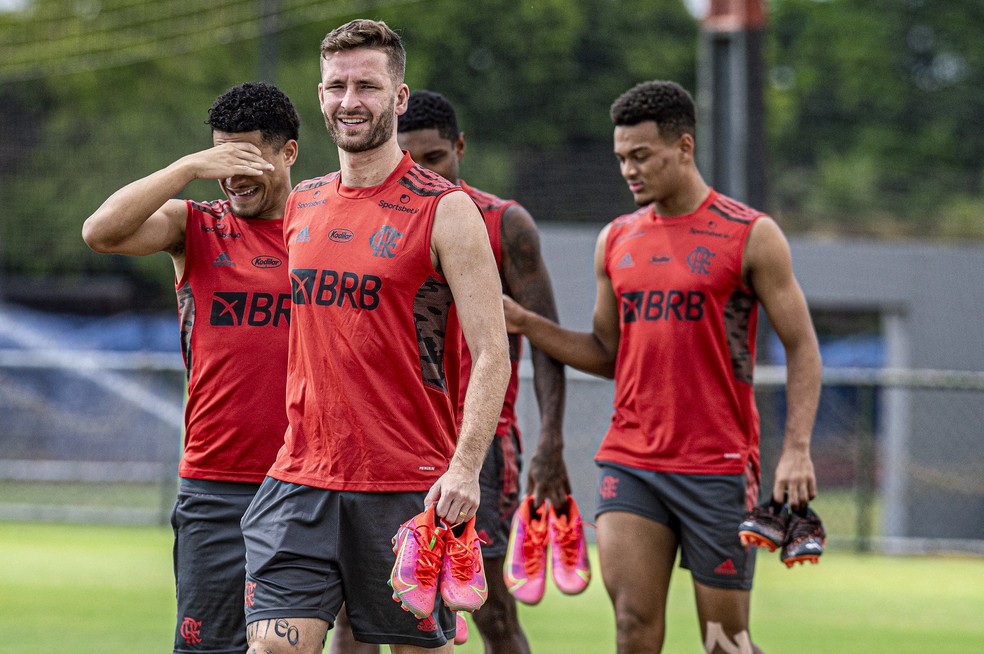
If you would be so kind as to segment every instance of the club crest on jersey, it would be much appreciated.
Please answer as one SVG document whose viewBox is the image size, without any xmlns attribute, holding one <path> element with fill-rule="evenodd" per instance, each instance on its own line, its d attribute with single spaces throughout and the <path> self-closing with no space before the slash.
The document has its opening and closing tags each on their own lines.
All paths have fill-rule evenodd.
<svg viewBox="0 0 984 654">
<path fill-rule="evenodd" d="M 687 257 L 687 263 L 692 274 L 709 275 L 710 271 L 711 259 L 717 255 L 704 246 L 697 246 L 694 250 L 689 253 Z"/>
<path fill-rule="evenodd" d="M 387 258 L 393 258 L 395 255 L 395 250 L 397 243 L 402 237 L 404 233 L 398 232 L 393 226 L 384 225 L 370 237 L 370 245 L 373 251 L 373 256 Z"/>
</svg>

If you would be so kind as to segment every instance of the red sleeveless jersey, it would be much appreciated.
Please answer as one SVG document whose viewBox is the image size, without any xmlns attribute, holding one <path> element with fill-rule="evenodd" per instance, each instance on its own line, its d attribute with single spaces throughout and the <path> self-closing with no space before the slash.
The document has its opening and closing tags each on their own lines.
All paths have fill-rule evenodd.
<svg viewBox="0 0 984 654">
<path fill-rule="evenodd" d="M 283 220 L 245 219 L 232 215 L 227 199 L 207 203 L 187 202 L 185 267 L 182 278 L 176 281 L 182 349 L 188 383 L 188 398 L 185 409 L 185 445 L 178 472 L 182 477 L 220 481 L 261 483 L 282 443 L 287 421 L 284 400 L 288 346 L 290 298 L 283 233 Z"/>
<path fill-rule="evenodd" d="M 472 199 L 481 211 L 485 222 L 496 263 L 502 278 L 502 262 L 501 231 L 503 214 L 509 207 L 518 204 L 514 201 L 502 199 L 492 194 L 476 189 L 459 179 L 460 186 Z M 511 376 L 506 390 L 503 407 L 496 428 L 496 435 L 501 436 L 509 434 L 511 428 L 519 439 L 520 434 L 516 409 L 519 381 L 519 364 L 522 342 L 519 334 L 509 334 Z M 470 353 L 462 337 L 462 359 L 458 405 L 459 425 L 472 364 Z M 506 290 L 505 281 L 502 287 Z"/>
<path fill-rule="evenodd" d="M 288 198 L 284 227 L 293 297 L 287 391 L 288 426 L 284 445 L 269 475 L 281 480 L 333 490 L 369 492 L 425 491 L 445 472 L 456 445 L 455 409 L 460 342 L 447 330 L 452 298 L 448 283 L 432 266 L 430 244 L 435 210 L 441 196 L 458 188 L 406 157 L 382 185 L 366 188 L 343 187 L 338 172 L 299 184 Z"/>
<path fill-rule="evenodd" d="M 673 217 L 658 216 L 651 206 L 612 221 L 605 245 L 605 266 L 618 302 L 621 334 L 616 364 L 614 414 L 595 459 L 656 471 L 692 474 L 743 474 L 750 460 L 758 471 L 759 417 L 755 404 L 753 386 L 758 300 L 743 283 L 741 273 L 743 252 L 751 228 L 761 213 L 711 190 L 708 197 L 693 214 Z"/>
</svg>

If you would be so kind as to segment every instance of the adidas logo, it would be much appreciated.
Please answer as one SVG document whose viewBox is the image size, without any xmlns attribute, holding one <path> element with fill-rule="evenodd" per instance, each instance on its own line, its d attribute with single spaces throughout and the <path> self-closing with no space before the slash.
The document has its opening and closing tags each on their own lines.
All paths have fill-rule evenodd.
<svg viewBox="0 0 984 654">
<path fill-rule="evenodd" d="M 236 264 L 234 263 L 226 252 L 221 252 L 216 258 L 213 262 L 212 266 L 230 266 L 234 267 Z"/>
<path fill-rule="evenodd" d="M 308 226 L 305 226 L 298 234 L 296 238 L 295 237 L 295 242 L 301 243 L 304 242 L 308 242 L 312 239 L 310 239 Z"/>
<path fill-rule="evenodd" d="M 621 269 L 625 268 L 634 267 L 634 262 L 632 258 L 630 253 L 626 253 L 626 254 L 619 262 L 616 266 L 616 268 Z"/>
<path fill-rule="evenodd" d="M 418 622 L 418 630 L 425 632 L 434 632 L 438 630 L 438 626 L 431 615 L 429 615 Z"/>
<path fill-rule="evenodd" d="M 727 559 L 722 563 L 714 569 L 714 573 L 720 575 L 737 575 L 738 572 L 734 565 L 733 561 L 731 559 Z"/>
</svg>

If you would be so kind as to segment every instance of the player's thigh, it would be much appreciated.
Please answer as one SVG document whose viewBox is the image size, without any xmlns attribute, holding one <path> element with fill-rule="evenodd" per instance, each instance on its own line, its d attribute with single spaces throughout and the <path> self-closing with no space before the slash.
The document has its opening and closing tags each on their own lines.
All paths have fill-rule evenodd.
<svg viewBox="0 0 984 654">
<path fill-rule="evenodd" d="M 505 624 L 510 628 L 518 622 L 515 599 L 509 591 L 503 578 L 502 571 L 504 559 L 500 557 L 495 558 L 483 557 L 485 567 L 488 593 L 487 599 L 483 606 L 472 615 L 475 622 L 481 630 L 484 625 Z"/>
<path fill-rule="evenodd" d="M 665 608 L 667 592 L 676 556 L 677 538 L 673 531 L 666 525 L 636 514 L 621 510 L 602 513 L 596 519 L 598 553 L 602 578 L 619 616 L 632 615 L 647 621 L 661 616 Z"/>
<path fill-rule="evenodd" d="M 364 643 L 355 639 L 344 604 L 342 608 L 338 613 L 333 627 L 331 631 L 331 638 L 327 654 L 380 654 L 380 645 L 376 644 Z"/>
<path fill-rule="evenodd" d="M 245 580 L 245 548 L 240 527 L 240 520 L 255 492 L 258 485 L 190 480 L 182 480 L 171 521 L 175 536 L 173 554 L 176 587 L 177 621 L 174 651 L 225 652 L 245 649 L 245 622 L 241 603 Z"/>
<path fill-rule="evenodd" d="M 661 494 L 679 522 L 681 565 L 690 571 L 695 581 L 711 588 L 746 591 L 751 588 L 755 565 L 755 550 L 742 545 L 737 530 L 745 511 L 745 483 L 742 475 L 693 475 L 665 474 L 657 478 L 662 488 Z"/>
<path fill-rule="evenodd" d="M 328 622 L 317 618 L 284 618 L 261 618 L 251 622 L 247 626 L 248 654 L 319 654 L 324 650 L 328 628 Z"/>
</svg>

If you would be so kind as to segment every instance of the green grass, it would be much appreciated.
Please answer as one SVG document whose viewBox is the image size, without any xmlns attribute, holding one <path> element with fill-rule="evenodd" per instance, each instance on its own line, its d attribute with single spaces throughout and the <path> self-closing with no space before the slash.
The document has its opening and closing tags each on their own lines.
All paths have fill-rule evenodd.
<svg viewBox="0 0 984 654">
<path fill-rule="evenodd" d="M 48 653 L 71 651 L 115 654 L 170 651 L 175 610 L 171 571 L 171 537 L 169 528 L 79 526 L 17 523 L 0 523 L 0 632 L 4 635 L 2 651 Z M 808 649 L 812 654 L 945 652 L 953 654 L 981 653 L 984 635 L 984 557 L 890 557 L 854 554 L 835 550 L 825 554 L 821 565 L 784 568 L 775 555 L 760 555 L 752 611 L 753 638 L 769 654 Z M 613 615 L 598 574 L 584 594 L 569 598 L 552 589 L 537 607 L 521 606 L 521 617 L 535 654 L 614 652 Z M 671 584 L 665 653 L 702 654 L 689 575 L 678 569 Z M 483 651 L 476 631 L 471 641 L 456 651 L 468 654 Z"/>
</svg>

